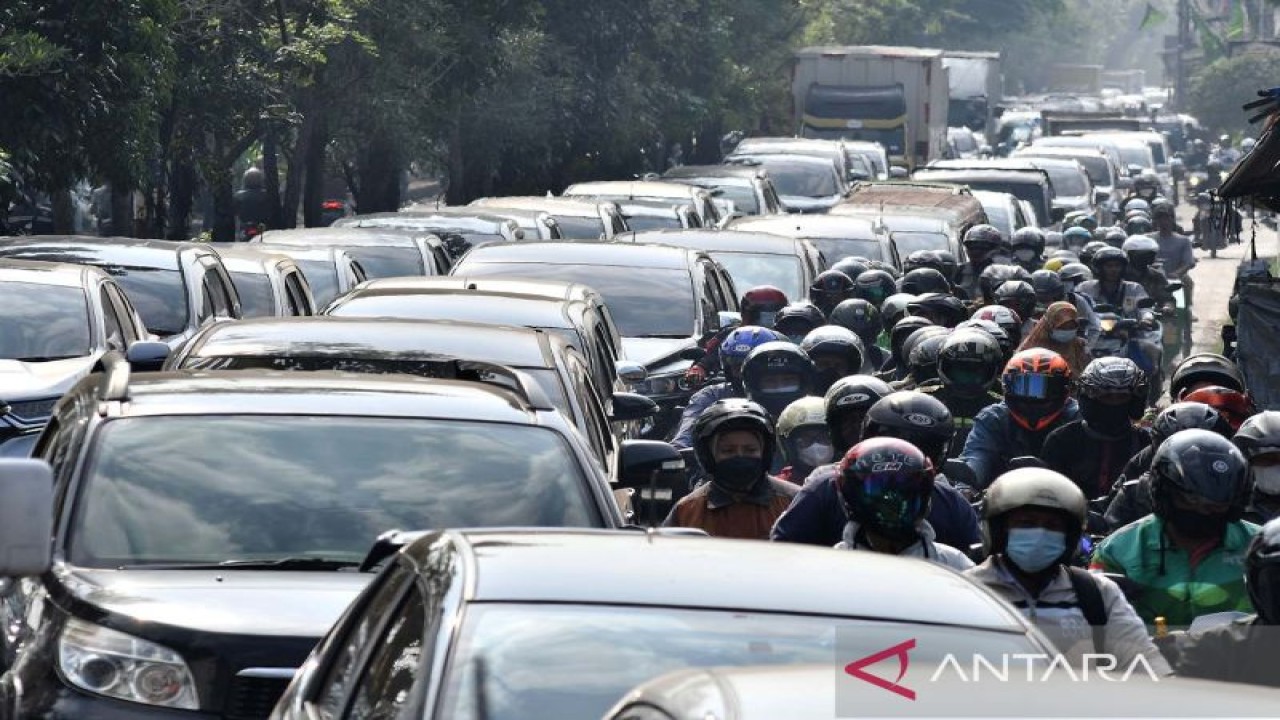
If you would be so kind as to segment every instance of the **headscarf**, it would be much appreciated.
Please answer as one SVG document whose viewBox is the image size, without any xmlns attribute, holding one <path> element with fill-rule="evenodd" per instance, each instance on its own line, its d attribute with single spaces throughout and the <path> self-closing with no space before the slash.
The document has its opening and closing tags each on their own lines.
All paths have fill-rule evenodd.
<svg viewBox="0 0 1280 720">
<path fill-rule="evenodd" d="M 1090 360 L 1085 352 L 1085 340 L 1079 335 L 1067 343 L 1054 342 L 1051 335 L 1052 331 L 1062 325 L 1072 321 L 1080 324 L 1080 320 L 1077 308 L 1071 302 L 1059 301 L 1049 305 L 1042 317 L 1031 330 L 1018 348 L 1019 351 L 1035 348 L 1041 348 L 1051 350 L 1061 355 L 1069 363 L 1074 377 L 1078 377 Z"/>
</svg>

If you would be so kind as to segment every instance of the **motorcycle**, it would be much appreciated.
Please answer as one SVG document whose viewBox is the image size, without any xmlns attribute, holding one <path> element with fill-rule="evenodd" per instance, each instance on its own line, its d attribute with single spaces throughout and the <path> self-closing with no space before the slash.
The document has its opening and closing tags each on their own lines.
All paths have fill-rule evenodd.
<svg viewBox="0 0 1280 720">
<path fill-rule="evenodd" d="M 1095 359 L 1103 357 L 1118 357 L 1131 359 L 1146 373 L 1150 381 L 1149 404 L 1155 405 L 1163 391 L 1164 366 L 1163 335 L 1163 323 L 1156 319 L 1153 327 L 1145 327 L 1138 319 L 1123 317 L 1111 305 L 1099 304 L 1095 308 L 1100 324 L 1100 334 L 1090 350 L 1091 356 Z M 1152 309 L 1155 302 L 1148 297 L 1139 303 L 1139 309 Z"/>
<path fill-rule="evenodd" d="M 1161 341 L 1163 362 L 1162 373 L 1166 376 L 1171 374 L 1175 361 L 1183 350 L 1191 348 L 1191 331 L 1190 314 L 1186 307 L 1184 290 L 1180 283 L 1173 282 L 1168 285 L 1174 297 L 1174 308 L 1171 315 L 1167 312 L 1161 316 Z"/>
<path fill-rule="evenodd" d="M 1197 212 L 1193 220 L 1193 243 L 1195 247 L 1210 250 L 1210 258 L 1216 258 L 1218 251 L 1225 248 L 1229 240 L 1239 241 L 1239 233 L 1242 226 L 1242 219 L 1238 211 L 1228 208 L 1223 204 L 1216 201 L 1211 193 L 1203 192 L 1196 195 Z"/>
<path fill-rule="evenodd" d="M 242 242 L 249 242 L 263 234 L 267 228 L 264 223 L 252 222 L 246 223 L 242 226 L 239 241 Z"/>
</svg>

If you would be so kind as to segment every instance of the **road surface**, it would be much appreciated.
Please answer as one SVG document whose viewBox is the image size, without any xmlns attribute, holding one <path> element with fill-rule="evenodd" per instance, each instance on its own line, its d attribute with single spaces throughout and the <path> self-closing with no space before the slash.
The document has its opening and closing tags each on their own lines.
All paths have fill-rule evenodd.
<svg viewBox="0 0 1280 720">
<path fill-rule="evenodd" d="M 1242 244 L 1229 246 L 1219 252 L 1217 258 L 1210 258 L 1207 251 L 1195 250 L 1198 263 L 1192 272 L 1195 288 L 1193 301 L 1196 320 L 1193 324 L 1193 352 L 1221 352 L 1220 332 L 1223 325 L 1229 323 L 1228 302 L 1231 295 L 1238 265 L 1248 256 L 1251 224 L 1246 218 Z M 1270 258 L 1280 254 L 1280 239 L 1275 231 L 1259 223 L 1257 227 L 1258 256 Z M 1179 207 L 1179 219 L 1182 227 L 1190 228 L 1194 209 L 1185 204 Z"/>
</svg>

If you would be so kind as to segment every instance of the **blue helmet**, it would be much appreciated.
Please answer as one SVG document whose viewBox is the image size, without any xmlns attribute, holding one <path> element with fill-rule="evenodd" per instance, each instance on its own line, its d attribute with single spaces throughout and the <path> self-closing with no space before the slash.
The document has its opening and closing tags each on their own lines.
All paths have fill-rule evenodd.
<svg viewBox="0 0 1280 720">
<path fill-rule="evenodd" d="M 736 328 L 724 337 L 719 347 L 719 355 L 721 364 L 730 380 L 735 383 L 739 381 L 741 368 L 747 357 L 754 348 L 767 342 L 780 341 L 787 341 L 786 337 L 775 331 L 767 328 L 756 326 L 741 326 Z"/>
</svg>

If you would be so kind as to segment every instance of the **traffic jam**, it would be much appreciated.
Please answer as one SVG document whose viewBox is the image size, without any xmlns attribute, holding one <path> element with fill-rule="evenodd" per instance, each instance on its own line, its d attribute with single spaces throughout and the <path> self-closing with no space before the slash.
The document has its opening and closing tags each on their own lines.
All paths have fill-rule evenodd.
<svg viewBox="0 0 1280 720">
<path fill-rule="evenodd" d="M 1262 717 L 1280 714 L 1280 415 L 1265 361 L 1268 261 L 1244 246 L 1275 223 L 1253 186 L 1275 178 L 1280 143 L 1270 137 L 1214 136 L 1135 73 L 1067 63 L 1053 67 L 1063 86 L 1038 95 L 1005 93 L 1000 54 L 866 45 L 798 49 L 791 68 L 794 136 L 725 135 L 721 161 L 451 205 L 431 196 L 392 212 L 362 214 L 336 202 L 322 226 L 276 230 L 249 216 L 265 175 L 255 165 L 241 178 L 236 243 L 20 232 L 0 239 L 0 718 L 123 719 L 517 718 L 643 720 L 875 717 Z M 1200 264 L 1238 278 L 1229 303 L 1218 301 Z"/>
</svg>

